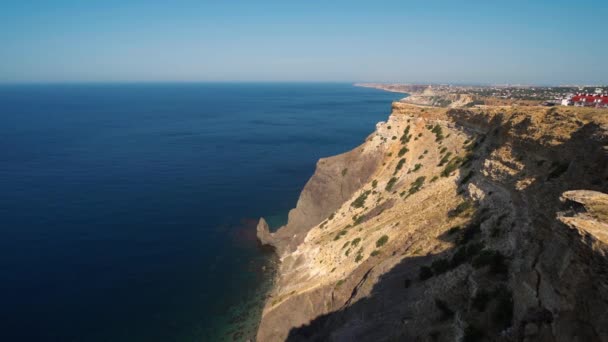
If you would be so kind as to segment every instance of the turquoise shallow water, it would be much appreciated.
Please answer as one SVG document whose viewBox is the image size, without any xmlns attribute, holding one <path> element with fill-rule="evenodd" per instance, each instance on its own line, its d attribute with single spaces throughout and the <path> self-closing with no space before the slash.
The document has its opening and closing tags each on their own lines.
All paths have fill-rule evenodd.
<svg viewBox="0 0 608 342">
<path fill-rule="evenodd" d="M 357 146 L 374 128 L 375 123 L 388 117 L 391 102 L 402 95 L 343 84 L 129 84 L 0 86 L 0 299 L 0 341 L 204 341 L 244 339 L 255 327 L 267 287 L 272 276 L 271 257 L 258 249 L 254 234 L 257 217 L 268 216 L 275 227 L 282 223 L 288 210 L 295 205 L 299 192 L 313 172 L 317 158 L 338 154 Z"/>
</svg>

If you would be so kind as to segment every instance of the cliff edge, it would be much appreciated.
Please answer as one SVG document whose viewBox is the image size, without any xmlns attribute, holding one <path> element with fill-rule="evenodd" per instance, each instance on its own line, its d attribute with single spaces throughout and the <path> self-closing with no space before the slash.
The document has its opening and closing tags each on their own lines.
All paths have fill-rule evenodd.
<svg viewBox="0 0 608 342">
<path fill-rule="evenodd" d="M 259 241 L 275 247 L 281 259 L 274 289 L 265 306 L 257 337 L 257 341 L 456 341 L 608 341 L 608 212 L 606 208 L 608 187 L 608 112 L 588 108 L 504 107 L 438 108 L 396 102 L 388 121 L 380 123 L 362 145 L 344 154 L 320 160 L 312 178 L 305 186 L 295 209 L 290 212 L 287 225 L 272 234 L 263 218 L 258 226 Z"/>
</svg>

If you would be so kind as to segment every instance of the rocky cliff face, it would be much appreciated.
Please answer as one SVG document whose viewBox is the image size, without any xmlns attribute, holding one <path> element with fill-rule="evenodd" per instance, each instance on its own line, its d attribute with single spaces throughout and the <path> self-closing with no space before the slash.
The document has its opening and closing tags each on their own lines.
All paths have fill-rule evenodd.
<svg viewBox="0 0 608 342">
<path fill-rule="evenodd" d="M 457 340 L 538 341 L 608 341 L 608 202 L 602 193 L 608 191 L 608 112 L 587 109 L 527 107 L 492 107 L 461 109 L 423 107 L 395 102 L 390 119 L 377 125 L 376 130 L 360 147 L 342 155 L 320 160 L 315 174 L 306 185 L 295 209 L 290 212 L 288 225 L 271 234 L 262 219 L 257 231 L 261 242 L 275 246 L 281 260 L 274 290 L 265 307 L 257 337 L 259 341 L 394 340 L 449 341 Z"/>
</svg>

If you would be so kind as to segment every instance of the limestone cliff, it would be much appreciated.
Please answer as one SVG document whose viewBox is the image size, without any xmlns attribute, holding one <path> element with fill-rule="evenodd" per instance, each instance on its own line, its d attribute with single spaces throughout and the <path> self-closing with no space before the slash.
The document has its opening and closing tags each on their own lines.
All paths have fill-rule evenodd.
<svg viewBox="0 0 608 342">
<path fill-rule="evenodd" d="M 273 292 L 265 305 L 257 341 L 369 341 L 452 341 L 456 340 L 529 341 L 608 341 L 608 211 L 604 192 L 608 192 L 608 112 L 588 109 L 528 107 L 432 108 L 397 102 L 388 120 L 378 124 L 374 133 L 360 146 L 345 154 L 320 160 L 315 173 L 305 187 L 295 209 L 290 212 L 288 224 L 272 234 L 262 219 L 257 229 L 261 242 L 275 246 L 281 260 Z"/>
</svg>

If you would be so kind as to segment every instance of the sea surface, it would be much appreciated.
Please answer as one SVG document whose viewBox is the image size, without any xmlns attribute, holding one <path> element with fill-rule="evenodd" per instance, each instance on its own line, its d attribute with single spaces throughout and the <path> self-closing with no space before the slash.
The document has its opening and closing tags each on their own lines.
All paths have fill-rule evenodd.
<svg viewBox="0 0 608 342">
<path fill-rule="evenodd" d="M 288 210 L 294 206 L 300 191 L 313 172 L 317 159 L 341 153 L 359 145 L 390 112 L 391 103 L 404 95 L 341 84 L 220 83 L 216 84 L 90 84 L 0 85 L 0 341 L 200 341 L 243 340 L 255 333 L 263 301 L 272 279 L 272 255 L 261 251 L 254 240 L 257 218 L 264 215 L 275 228 L 284 223 Z"/>
</svg>

